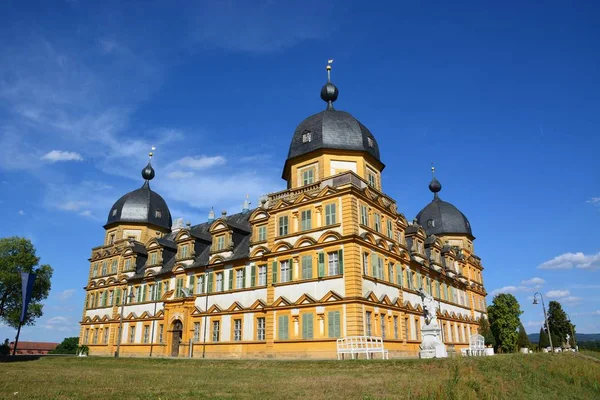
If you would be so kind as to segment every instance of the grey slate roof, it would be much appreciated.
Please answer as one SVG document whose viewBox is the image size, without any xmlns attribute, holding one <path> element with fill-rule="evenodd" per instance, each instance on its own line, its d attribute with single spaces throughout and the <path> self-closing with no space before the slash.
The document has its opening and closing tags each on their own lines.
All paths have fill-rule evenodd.
<svg viewBox="0 0 600 400">
<path fill-rule="evenodd" d="M 447 202 L 443 201 L 436 195 L 432 202 L 427 205 L 424 209 L 420 211 L 416 218 L 428 235 L 459 234 L 464 234 L 473 237 L 470 224 L 466 216 L 453 205 Z"/>
<path fill-rule="evenodd" d="M 106 226 L 116 223 L 126 222 L 152 224 L 163 228 L 170 229 L 172 224 L 172 218 L 168 207 L 164 199 L 158 194 L 150 189 L 149 181 L 146 181 L 142 187 L 126 194 L 114 203 L 109 212 Z M 160 210 L 161 216 L 157 219 L 156 214 L 156 210 Z"/>
</svg>

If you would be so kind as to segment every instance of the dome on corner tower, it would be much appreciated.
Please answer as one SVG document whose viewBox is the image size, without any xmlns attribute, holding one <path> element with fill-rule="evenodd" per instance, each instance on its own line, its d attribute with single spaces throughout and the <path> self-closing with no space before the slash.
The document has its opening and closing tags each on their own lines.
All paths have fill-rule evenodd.
<svg viewBox="0 0 600 400">
<path fill-rule="evenodd" d="M 332 103 L 337 99 L 339 93 L 337 87 L 329 81 L 321 90 L 321 97 L 327 104 L 326 110 L 310 116 L 300 123 L 294 133 L 289 150 L 286 163 L 292 159 L 319 149 L 342 150 L 353 150 L 366 152 L 380 162 L 380 156 L 378 144 L 372 133 L 359 121 L 347 112 L 335 110 Z"/>
<path fill-rule="evenodd" d="M 460 210 L 450 203 L 444 201 L 439 198 L 438 193 L 442 187 L 440 182 L 434 177 L 429 185 L 429 189 L 434 193 L 434 197 L 431 203 L 430 203 L 417 214 L 416 218 L 418 222 L 424 229 L 428 235 L 434 234 L 439 236 L 446 234 L 451 234 L 466 235 L 473 238 L 471 226 L 466 216 Z"/>
<path fill-rule="evenodd" d="M 168 207 L 164 199 L 158 194 L 150 189 L 149 181 L 154 177 L 155 173 L 150 163 L 142 170 L 142 176 L 145 180 L 142 187 L 126 194 L 114 203 L 109 212 L 106 226 L 117 223 L 138 223 L 154 225 L 166 229 L 171 229 L 172 223 L 172 218 Z"/>
</svg>

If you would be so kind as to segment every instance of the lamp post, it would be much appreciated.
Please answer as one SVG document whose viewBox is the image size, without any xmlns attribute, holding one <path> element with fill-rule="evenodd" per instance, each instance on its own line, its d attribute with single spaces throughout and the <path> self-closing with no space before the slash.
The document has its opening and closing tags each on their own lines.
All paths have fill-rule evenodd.
<svg viewBox="0 0 600 400">
<path fill-rule="evenodd" d="M 543 309 L 546 327 L 547 332 L 551 349 L 552 353 L 554 353 L 554 349 L 552 341 L 550 329 L 548 323 L 546 312 L 545 305 L 542 294 L 538 292 L 537 291 L 534 295 L 533 305 L 534 304 L 535 305 L 539 304 L 539 303 L 537 299 L 538 294 L 541 299 L 543 308 Z"/>
<path fill-rule="evenodd" d="M 206 278 L 204 283 L 206 288 L 205 295 L 205 309 L 204 328 L 203 343 L 202 356 L 203 360 L 205 357 L 206 343 L 207 329 L 208 307 L 208 299 L 209 295 L 208 290 L 209 285 L 208 284 L 208 280 L 210 276 L 210 272 L 212 272 L 212 269 L 207 269 L 205 272 L 205 276 Z"/>
<path fill-rule="evenodd" d="M 576 351 L 578 350 L 577 347 L 576 339 L 572 323 L 570 317 L 568 313 L 565 313 L 568 319 L 571 330 L 571 334 L 573 339 L 574 350 Z"/>
<path fill-rule="evenodd" d="M 128 297 L 130 301 L 131 302 L 134 297 L 134 291 L 132 287 L 129 291 L 129 295 L 127 295 L 127 288 L 124 289 L 124 294 L 121 306 L 121 313 L 120 318 L 119 331 L 117 341 L 117 349 L 115 353 L 115 358 L 119 357 L 121 341 L 122 339 L 122 327 L 123 321 L 124 307 Z"/>
<path fill-rule="evenodd" d="M 153 291 L 154 309 L 153 317 L 154 319 L 152 323 L 151 337 L 150 352 L 149 356 L 152 357 L 153 350 L 154 336 L 155 327 L 156 321 L 156 311 L 159 294 L 158 292 L 156 282 L 153 287 Z"/>
</svg>

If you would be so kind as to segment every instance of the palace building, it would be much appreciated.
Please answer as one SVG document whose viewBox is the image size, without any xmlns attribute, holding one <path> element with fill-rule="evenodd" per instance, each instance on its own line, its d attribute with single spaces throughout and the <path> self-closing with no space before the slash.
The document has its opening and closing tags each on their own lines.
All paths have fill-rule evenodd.
<svg viewBox="0 0 600 400">
<path fill-rule="evenodd" d="M 337 338 L 362 335 L 382 337 L 391 357 L 417 356 L 420 343 L 423 311 L 417 289 L 422 288 L 439 301 L 438 318 L 447 349 L 467 347 L 471 335 L 477 333 L 479 320 L 486 312 L 481 260 L 474 251 L 474 237 L 468 220 L 456 207 L 440 198 L 441 184 L 434 176 L 429 186 L 434 198 L 411 222 L 398 210 L 395 201 L 382 191 L 382 164 L 377 140 L 368 128 L 348 113 L 334 109 L 339 90 L 329 81 L 320 91 L 327 109 L 305 119 L 294 131 L 282 175 L 288 189 L 266 195 L 256 209 L 249 209 L 247 200 L 239 214 L 215 216 L 212 210 L 207 221 L 197 225 L 173 224 L 166 201 L 150 188 L 155 172 L 150 162 L 143 170 L 144 185 L 118 199 L 108 213 L 103 245 L 92 249 L 79 343 L 89 346 L 91 355 L 112 355 L 118 351 L 121 356 L 214 357 L 335 358 Z"/>
</svg>

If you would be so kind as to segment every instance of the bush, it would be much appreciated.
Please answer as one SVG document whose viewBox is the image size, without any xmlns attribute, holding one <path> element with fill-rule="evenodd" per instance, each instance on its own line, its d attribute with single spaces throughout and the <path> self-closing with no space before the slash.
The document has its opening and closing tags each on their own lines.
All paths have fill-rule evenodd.
<svg viewBox="0 0 600 400">
<path fill-rule="evenodd" d="M 10 350 L 9 339 L 6 339 L 4 343 L 1 345 L 0 346 L 0 356 L 6 356 L 10 354 Z"/>
<path fill-rule="evenodd" d="M 76 354 L 78 349 L 78 345 L 79 337 L 68 337 L 63 340 L 55 349 L 50 352 L 50 354 Z"/>
</svg>

